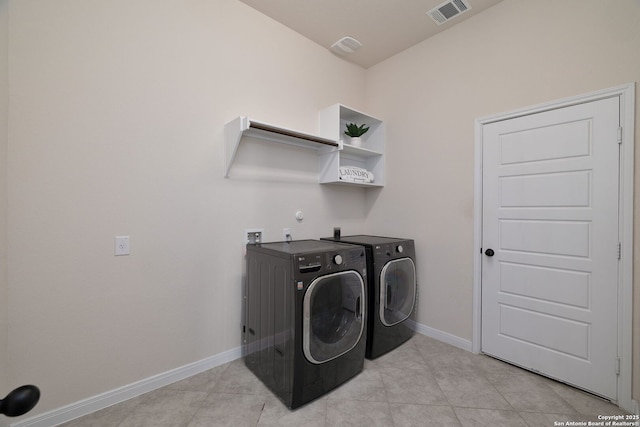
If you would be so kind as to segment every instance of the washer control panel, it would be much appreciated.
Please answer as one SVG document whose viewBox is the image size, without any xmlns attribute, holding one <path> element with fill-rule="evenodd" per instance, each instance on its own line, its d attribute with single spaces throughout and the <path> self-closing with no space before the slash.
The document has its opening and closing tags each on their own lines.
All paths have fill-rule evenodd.
<svg viewBox="0 0 640 427">
<path fill-rule="evenodd" d="M 323 260 L 322 254 L 305 254 L 297 257 L 297 263 L 298 271 L 303 274 L 308 273 L 317 272 L 321 270 L 323 266 Z"/>
<path fill-rule="evenodd" d="M 300 254 L 295 257 L 296 264 L 295 268 L 300 274 L 313 273 L 328 273 L 352 269 L 361 273 L 366 269 L 365 248 L 353 245 L 353 247 L 340 250 L 315 253 Z"/>
</svg>

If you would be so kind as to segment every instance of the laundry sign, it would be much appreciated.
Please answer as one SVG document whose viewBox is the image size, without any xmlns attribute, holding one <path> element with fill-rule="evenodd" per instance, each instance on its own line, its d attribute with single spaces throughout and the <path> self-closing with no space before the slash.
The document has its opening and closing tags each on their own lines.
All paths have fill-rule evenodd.
<svg viewBox="0 0 640 427">
<path fill-rule="evenodd" d="M 344 181 L 366 183 L 370 183 L 374 181 L 374 177 L 373 173 L 365 169 L 353 166 L 341 166 L 339 169 L 339 179 Z"/>
</svg>

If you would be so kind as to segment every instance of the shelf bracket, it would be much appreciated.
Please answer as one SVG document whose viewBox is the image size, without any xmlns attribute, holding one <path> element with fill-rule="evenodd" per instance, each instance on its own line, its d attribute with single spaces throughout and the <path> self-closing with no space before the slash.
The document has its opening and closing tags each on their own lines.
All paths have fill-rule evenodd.
<svg viewBox="0 0 640 427">
<path fill-rule="evenodd" d="M 248 127 L 248 118 L 245 116 L 240 116 L 225 125 L 224 133 L 225 153 L 225 178 L 229 178 L 229 174 L 231 166 L 235 158 L 242 134 Z"/>
</svg>

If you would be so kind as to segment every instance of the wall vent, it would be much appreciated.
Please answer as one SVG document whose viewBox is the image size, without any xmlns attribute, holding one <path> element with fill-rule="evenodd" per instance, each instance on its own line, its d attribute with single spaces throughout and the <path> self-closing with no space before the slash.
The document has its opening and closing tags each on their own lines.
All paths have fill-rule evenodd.
<svg viewBox="0 0 640 427">
<path fill-rule="evenodd" d="M 431 17 L 438 26 L 461 14 L 472 8 L 465 0 L 451 0 L 443 3 L 431 10 L 427 12 L 427 15 Z"/>
</svg>

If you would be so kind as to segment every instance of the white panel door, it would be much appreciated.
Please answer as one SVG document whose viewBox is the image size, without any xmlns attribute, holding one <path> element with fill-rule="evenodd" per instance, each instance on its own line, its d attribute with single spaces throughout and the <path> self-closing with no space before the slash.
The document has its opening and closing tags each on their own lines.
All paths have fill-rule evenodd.
<svg viewBox="0 0 640 427">
<path fill-rule="evenodd" d="M 618 207 L 619 146 L 617 135 L 619 124 L 619 98 L 610 98 L 492 123 L 483 127 L 483 240 L 482 285 L 482 352 L 615 400 L 617 396 L 617 341 Z"/>
</svg>

